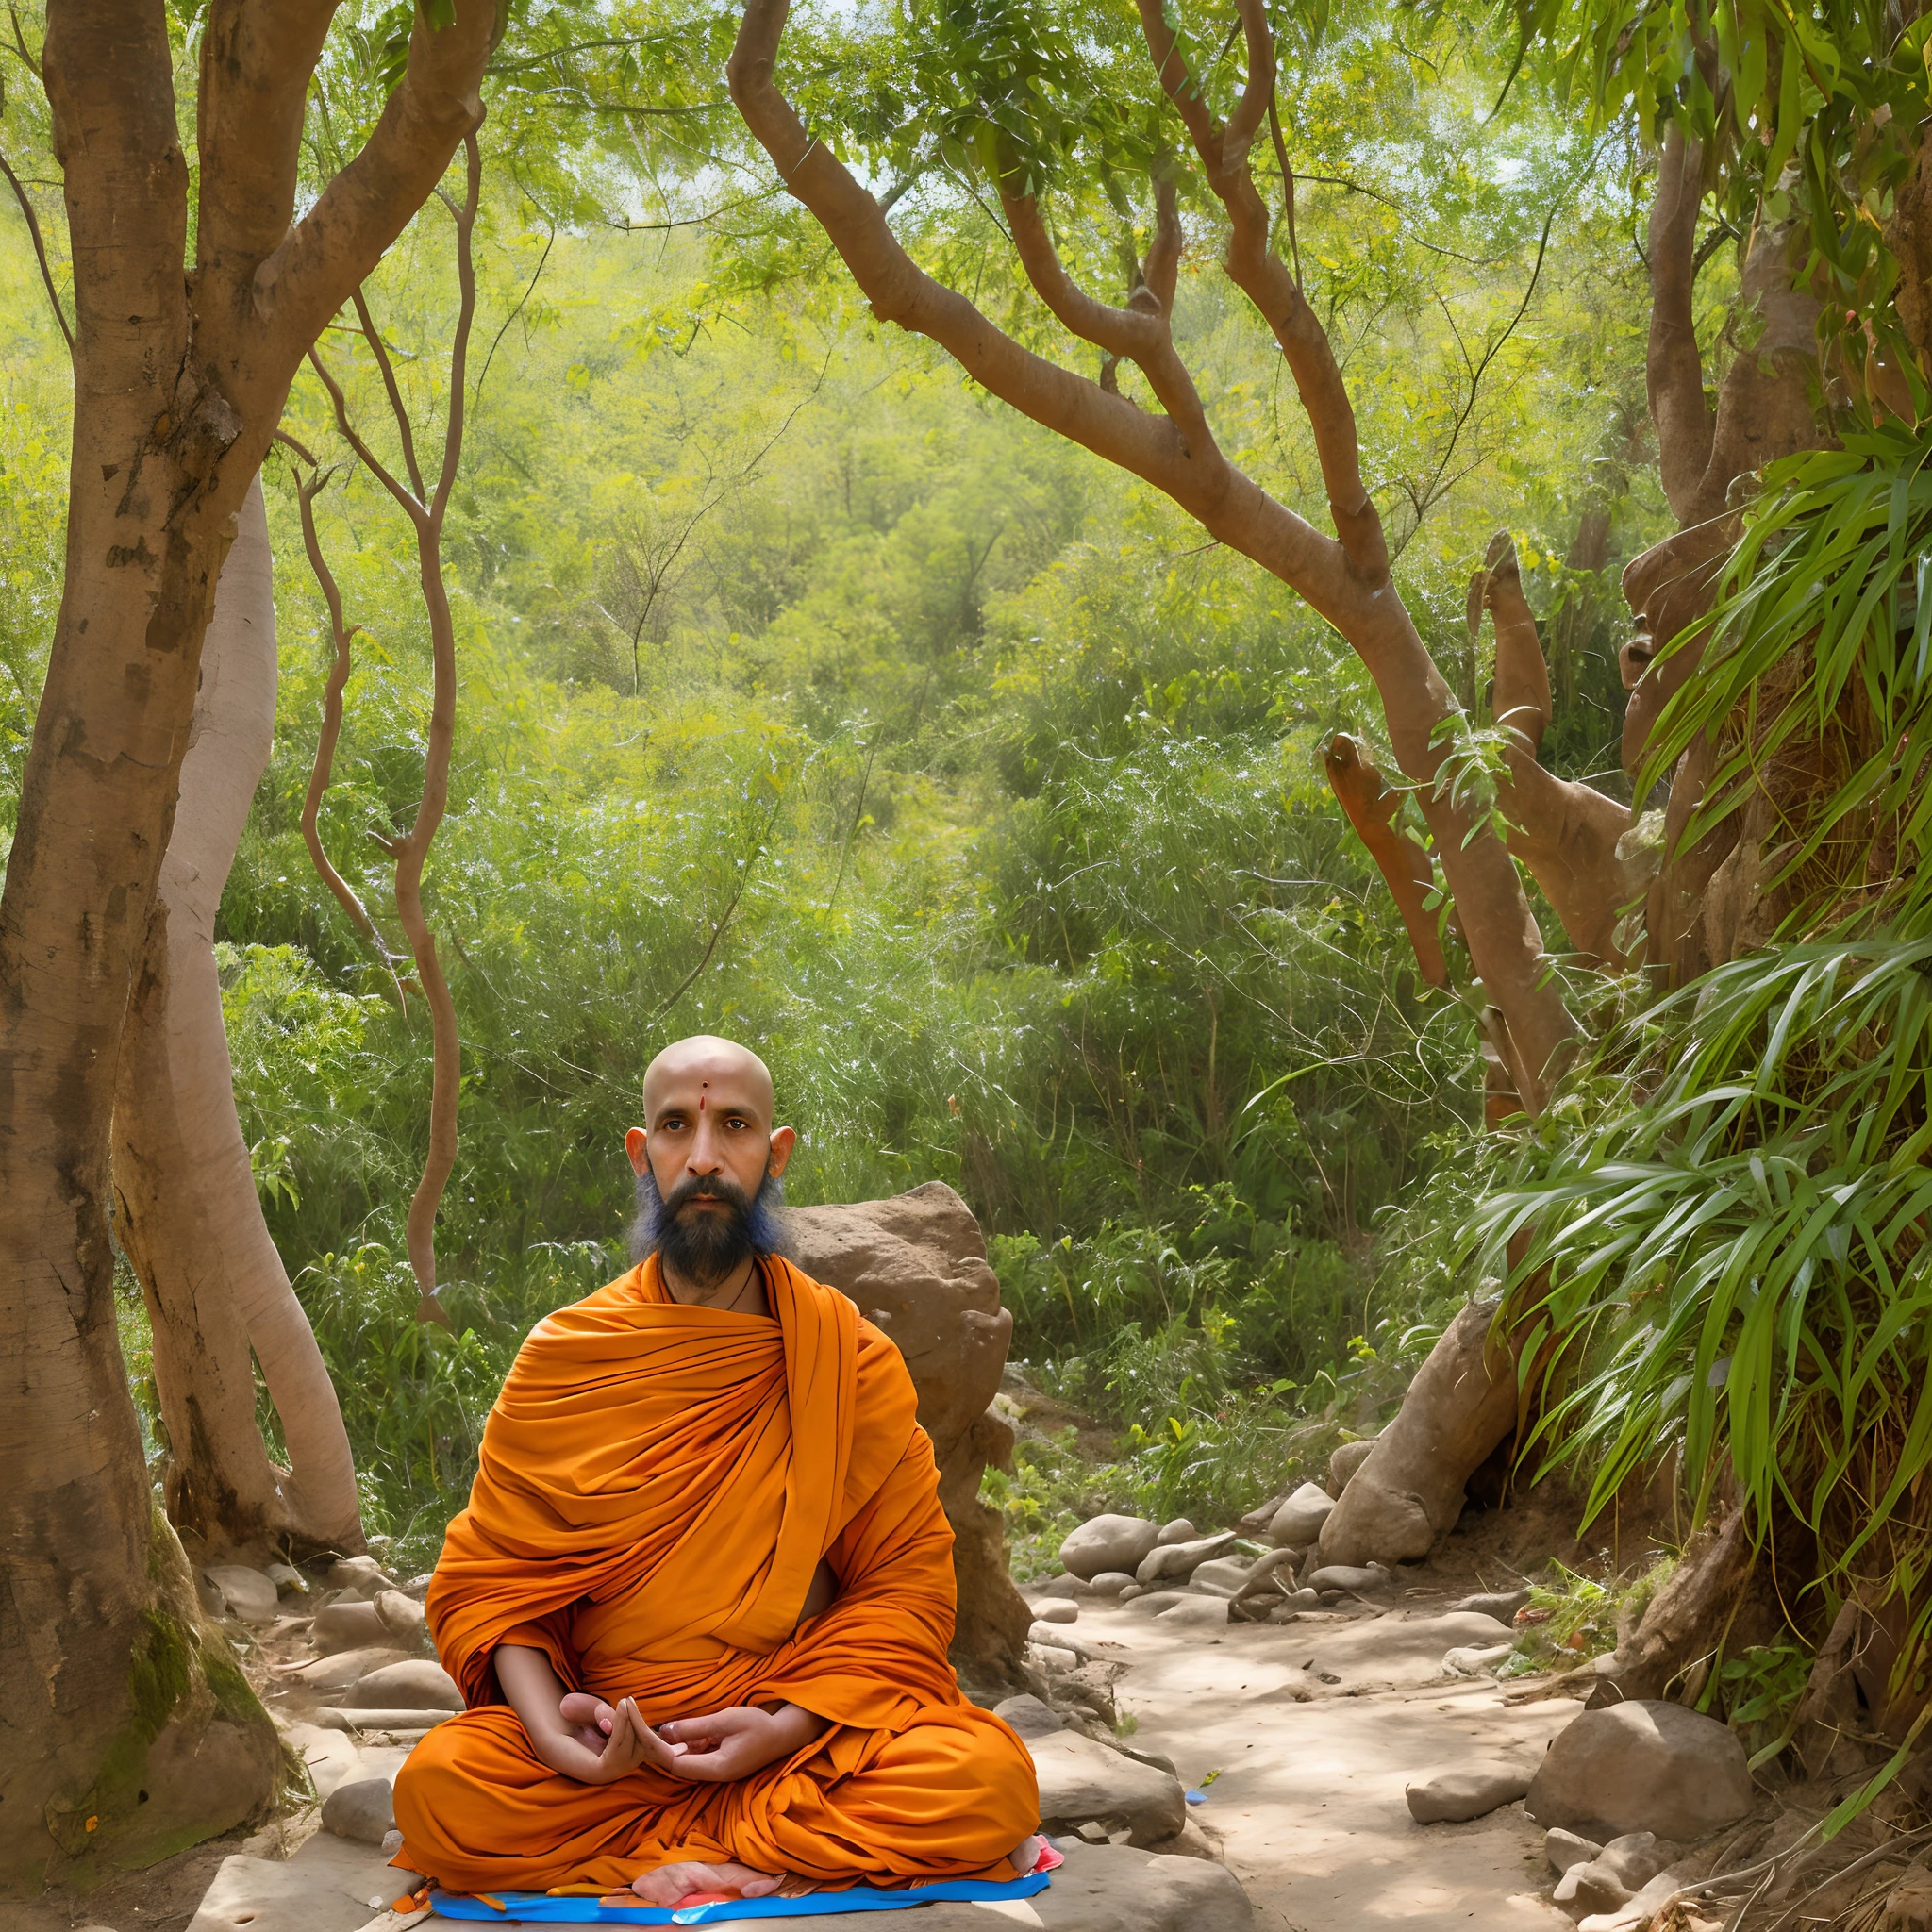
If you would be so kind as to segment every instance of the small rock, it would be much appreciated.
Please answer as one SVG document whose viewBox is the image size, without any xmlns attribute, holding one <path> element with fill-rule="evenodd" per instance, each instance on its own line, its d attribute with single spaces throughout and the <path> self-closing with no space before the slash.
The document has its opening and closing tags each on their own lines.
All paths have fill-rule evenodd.
<svg viewBox="0 0 1932 1932">
<path fill-rule="evenodd" d="M 409 1659 L 375 1669 L 358 1678 L 344 1700 L 349 1708 L 395 1708 L 463 1710 L 464 1696 L 453 1678 L 437 1663 L 425 1659 Z"/>
<path fill-rule="evenodd" d="M 1068 1653 L 1084 1662 L 1092 1659 L 1096 1654 L 1087 1642 L 1069 1634 L 1064 1625 L 1035 1623 L 1029 1626 L 1028 1642 L 1038 1646 L 1056 1649 Z"/>
<path fill-rule="evenodd" d="M 1082 1823 L 1099 1823 L 1110 1829 L 1125 1824 L 1131 1844 L 1149 1845 L 1172 1837 L 1182 1828 L 1186 1814 L 1179 1783 L 1174 1777 L 1076 1733 L 1063 1730 L 1027 1742 L 1039 1774 L 1041 1819 L 1050 1834 L 1074 1830 Z"/>
<path fill-rule="evenodd" d="M 1496 1645 L 1481 1647 L 1455 1647 L 1446 1652 L 1442 1660 L 1444 1675 L 1470 1677 L 1489 1672 L 1511 1655 L 1514 1647 L 1512 1643 L 1506 1642 Z"/>
<path fill-rule="evenodd" d="M 1557 1828 L 1547 1832 L 1544 1842 L 1545 1857 L 1553 1872 L 1559 1875 L 1577 1864 L 1589 1862 L 1596 1857 L 1604 1848 L 1600 1843 L 1567 1830 Z"/>
<path fill-rule="evenodd" d="M 1157 1614 L 1156 1620 L 1166 1627 L 1199 1628 L 1224 1628 L 1229 1622 L 1228 1599 L 1219 1597 L 1181 1596 L 1177 1601 Z"/>
<path fill-rule="evenodd" d="M 1065 1728 L 1062 1720 L 1041 1700 L 1030 1694 L 1021 1694 L 1007 1699 L 994 1707 L 994 1714 L 1001 1718 L 1024 1740 L 1053 1735 Z"/>
<path fill-rule="evenodd" d="M 1190 1580 L 1191 1588 L 1231 1597 L 1248 1579 L 1249 1564 L 1236 1558 L 1225 1557 L 1209 1559 L 1196 1567 Z"/>
<path fill-rule="evenodd" d="M 1656 1917 L 1671 1900 L 1679 1884 L 1675 1875 L 1667 1872 L 1657 1875 L 1639 1892 L 1612 1909 L 1588 1915 L 1579 1922 L 1578 1932 L 1646 1932 Z"/>
<path fill-rule="evenodd" d="M 1526 1769 L 1503 1763 L 1478 1763 L 1440 1769 L 1407 1786 L 1406 1795 L 1409 1812 L 1419 1824 L 1474 1820 L 1525 1796 L 1531 1776 Z"/>
<path fill-rule="evenodd" d="M 1362 1593 L 1388 1589 L 1392 1583 L 1392 1578 L 1387 1570 L 1378 1565 L 1365 1567 L 1328 1565 L 1316 1570 L 1303 1580 L 1304 1585 L 1319 1592 L 1337 1591 Z"/>
<path fill-rule="evenodd" d="M 343 1692 L 371 1672 L 408 1661 L 407 1655 L 392 1646 L 385 1644 L 332 1653 L 313 1662 L 294 1667 L 279 1673 L 320 1694 L 333 1696 Z"/>
<path fill-rule="evenodd" d="M 1118 1741 L 1116 1747 L 1124 1755 L 1178 1779 L 1178 1772 L 1172 1759 L 1164 1754 L 1125 1741 Z"/>
<path fill-rule="evenodd" d="M 1263 1537 L 1276 1511 L 1286 1499 L 1285 1494 L 1275 1494 L 1238 1520 L 1237 1527 L 1246 1536 Z"/>
<path fill-rule="evenodd" d="M 1678 1705 L 1654 1700 L 1635 1700 L 1582 1712 L 1554 1740 L 1531 1786 L 1526 1808 L 1541 1824 L 1574 1830 L 1607 1842 L 1625 1834 L 1647 1830 L 1690 1841 L 1707 1837 L 1741 1818 L 1753 1806 L 1753 1788 L 1742 1744 L 1724 1724 Z"/>
<path fill-rule="evenodd" d="M 1132 1573 L 1120 1571 L 1101 1572 L 1088 1581 L 1089 1593 L 1097 1597 L 1119 1597 L 1128 1591 L 1140 1589 Z"/>
<path fill-rule="evenodd" d="M 1368 1438 L 1339 1445 L 1331 1454 L 1329 1464 L 1329 1493 L 1339 1499 L 1347 1483 L 1366 1459 L 1374 1446 L 1375 1439 Z"/>
<path fill-rule="evenodd" d="M 275 1586 L 278 1592 L 291 1592 L 299 1596 L 308 1596 L 309 1590 L 308 1580 L 300 1570 L 291 1565 L 277 1561 L 263 1566 L 263 1573 Z"/>
<path fill-rule="evenodd" d="M 1132 1600 L 1135 1615 L 1157 1616 L 1174 1603 L 1185 1600 L 1185 1592 L 1177 1590 L 1151 1590 L 1136 1585 L 1137 1593 Z"/>
<path fill-rule="evenodd" d="M 364 1646 L 394 1642 L 373 1602 L 356 1601 L 336 1601 L 316 1611 L 309 1635 L 317 1649 L 325 1654 Z"/>
<path fill-rule="evenodd" d="M 276 1586 L 263 1572 L 244 1565 L 208 1565 L 202 1573 L 222 1595 L 228 1613 L 251 1624 L 272 1624 L 280 1612 Z"/>
<path fill-rule="evenodd" d="M 1156 1547 L 1169 1547 L 1199 1540 L 1200 1533 L 1189 1519 L 1182 1518 L 1173 1520 L 1158 1529 L 1156 1540 Z"/>
<path fill-rule="evenodd" d="M 1321 1602 L 1319 1594 L 1312 1590 L 1297 1590 L 1286 1595 L 1282 1602 L 1269 1611 L 1270 1624 L 1286 1623 L 1307 1611 L 1317 1609 Z"/>
<path fill-rule="evenodd" d="M 373 1604 L 378 1618 L 390 1634 L 399 1642 L 409 1644 L 420 1642 L 426 1634 L 426 1617 L 423 1605 L 397 1590 L 386 1590 L 377 1592 Z"/>
<path fill-rule="evenodd" d="M 204 1575 L 197 1573 L 194 1579 L 198 1600 L 202 1610 L 208 1617 L 218 1620 L 227 1615 L 227 1604 L 223 1592 Z"/>
<path fill-rule="evenodd" d="M 1467 1612 L 1491 1616 L 1505 1624 L 1510 1624 L 1518 1611 L 1529 1603 L 1530 1590 L 1524 1589 L 1505 1592 L 1478 1592 L 1460 1599 L 1448 1607 L 1451 1612 Z"/>
<path fill-rule="evenodd" d="M 1147 1593 L 1146 1587 L 1133 1581 L 1123 1587 L 1116 1601 L 1124 1604 Z"/>
<path fill-rule="evenodd" d="M 1133 1571 L 1156 1546 L 1159 1527 L 1147 1519 L 1115 1514 L 1095 1517 L 1073 1531 L 1061 1545 L 1060 1559 L 1067 1572 L 1088 1577 L 1106 1572 Z"/>
<path fill-rule="evenodd" d="M 365 1600 L 371 1600 L 379 1589 L 396 1589 L 396 1582 L 371 1556 L 358 1556 L 339 1559 L 331 1565 L 325 1579 L 330 1588 L 341 1591 L 355 1591 Z"/>
<path fill-rule="evenodd" d="M 1057 1624 L 1072 1624 L 1077 1621 L 1079 1614 L 1078 1604 L 1066 1599 L 1045 1598 L 1035 1600 L 1032 1606 L 1033 1618 L 1037 1622 Z"/>
<path fill-rule="evenodd" d="M 1302 1485 L 1289 1495 L 1270 1524 L 1266 1538 L 1276 1547 L 1304 1546 L 1317 1541 L 1324 1523 L 1336 1506 L 1334 1500 L 1319 1485 L 1309 1482 Z"/>
<path fill-rule="evenodd" d="M 378 1777 L 338 1785 L 323 1802 L 322 1826 L 340 1837 L 380 1847 L 387 1833 L 394 1827 L 393 1791 L 390 1779 Z"/>
<path fill-rule="evenodd" d="M 1586 1861 L 1571 1867 L 1560 1877 L 1553 1892 L 1553 1901 L 1577 1920 L 1587 1915 L 1611 1913 L 1633 1897 L 1632 1890 L 1598 1861 Z"/>
<path fill-rule="evenodd" d="M 1633 1894 L 1677 1860 L 1685 1849 L 1679 1842 L 1660 1839 L 1648 1830 L 1621 1836 L 1603 1846 L 1594 1862 L 1613 1873 Z"/>
<path fill-rule="evenodd" d="M 399 1586 L 403 1593 L 420 1602 L 425 1598 L 429 1586 L 433 1579 L 434 1572 L 419 1574 Z"/>
<path fill-rule="evenodd" d="M 1144 1585 L 1166 1581 L 1186 1581 L 1202 1562 L 1222 1555 L 1236 1540 L 1234 1533 L 1230 1531 L 1210 1537 L 1158 1546 L 1141 1562 L 1136 1571 L 1137 1580 Z"/>
</svg>

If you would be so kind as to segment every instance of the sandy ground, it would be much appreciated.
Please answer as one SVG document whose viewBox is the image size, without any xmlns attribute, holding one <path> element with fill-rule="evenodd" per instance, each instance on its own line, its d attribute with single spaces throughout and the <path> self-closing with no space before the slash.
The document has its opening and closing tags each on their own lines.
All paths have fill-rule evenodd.
<svg viewBox="0 0 1932 1932">
<path fill-rule="evenodd" d="M 1139 1721 L 1133 1740 L 1166 1754 L 1192 1787 L 1218 1770 L 1195 1816 L 1220 1838 L 1226 1862 L 1246 1886 L 1266 1932 L 1343 1932 L 1398 1924 L 1409 1932 L 1476 1926 L 1506 1932 L 1567 1932 L 1573 1922 L 1547 1901 L 1541 1831 L 1525 1819 L 1520 1802 L 1468 1824 L 1418 1826 L 1407 1813 L 1404 1790 L 1419 1772 L 1483 1757 L 1532 1765 L 1579 1706 L 1556 1700 L 1507 1708 L 1495 1683 L 1442 1678 L 1440 1606 L 1421 1606 L 1367 1623 L 1174 1630 L 1129 1610 L 1098 1608 L 1082 1605 L 1076 1633 L 1132 1666 L 1115 1689 L 1120 1707 Z"/>
<path fill-rule="evenodd" d="M 1085 1599 L 1074 1631 L 1128 1668 L 1115 1689 L 1120 1709 L 1136 1719 L 1133 1741 L 1165 1754 L 1208 1801 L 1193 1811 L 1254 1901 L 1260 1932 L 1370 1932 L 1383 1926 L 1566 1932 L 1572 1922 L 1548 1902 L 1541 1834 L 1517 1803 L 1470 1824 L 1419 1826 L 1408 1817 L 1404 1788 L 1421 1773 L 1482 1757 L 1532 1766 L 1577 1706 L 1556 1700 L 1507 1708 L 1494 1682 L 1444 1677 L 1442 1652 L 1481 1633 L 1444 1616 L 1445 1603 L 1479 1578 L 1438 1575 L 1386 1615 L 1347 1622 L 1322 1615 L 1284 1626 L 1188 1627 Z M 251 1837 L 236 1833 L 79 1898 L 50 1896 L 30 1906 L 0 1906 L 0 1932 L 183 1932 L 223 1858 L 235 1851 L 277 1857 L 313 1828 L 313 1813 Z M 389 1771 L 403 1751 L 365 1747 Z M 278 1685 L 270 1693 L 280 1707 L 294 1700 Z"/>
</svg>

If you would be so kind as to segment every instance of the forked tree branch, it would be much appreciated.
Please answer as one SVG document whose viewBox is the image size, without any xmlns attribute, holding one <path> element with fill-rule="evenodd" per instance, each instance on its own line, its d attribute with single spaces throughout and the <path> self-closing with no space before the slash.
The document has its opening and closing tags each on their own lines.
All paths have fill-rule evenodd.
<svg viewBox="0 0 1932 1932">
<path fill-rule="evenodd" d="M 1245 155 L 1273 89 L 1273 51 L 1258 0 L 1243 0 L 1250 76 L 1229 142 L 1193 90 L 1156 0 L 1141 4 L 1150 50 L 1230 218 L 1229 272 L 1269 320 L 1290 361 L 1314 430 L 1341 542 L 1324 537 L 1219 455 L 1191 449 L 1182 423 L 1143 413 L 1120 395 L 1022 348 L 961 296 L 926 276 L 904 253 L 874 199 L 805 127 L 773 78 L 788 0 L 748 0 L 728 70 L 734 101 L 791 193 L 816 216 L 878 317 L 932 338 L 987 390 L 1029 417 L 1159 488 L 1218 541 L 1250 558 L 1298 592 L 1354 645 L 1377 684 L 1401 767 L 1415 782 L 1469 939 L 1473 963 L 1511 1027 L 1520 1062 L 1530 1071 L 1519 1091 L 1532 1111 L 1575 1027 L 1543 969 L 1541 937 L 1504 846 L 1433 785 L 1442 759 L 1436 730 L 1457 708 L 1389 580 L 1380 520 L 1361 482 L 1353 412 L 1324 334 L 1269 245 L 1269 219 L 1248 171 Z M 1041 234 L 1026 241 L 1035 270 L 1063 298 Z M 1119 325 L 1069 302 L 1099 333 Z"/>
<path fill-rule="evenodd" d="M 1357 575 L 1376 587 L 1389 577 L 1389 554 L 1380 518 L 1363 482 L 1354 411 L 1325 332 L 1287 267 L 1270 246 L 1272 221 L 1247 164 L 1253 130 L 1238 141 L 1232 136 L 1248 123 L 1262 75 L 1268 84 L 1252 112 L 1256 126 L 1274 92 L 1274 44 L 1261 0 L 1241 0 L 1241 17 L 1249 50 L 1250 79 L 1226 130 L 1217 124 L 1187 67 L 1176 35 L 1166 20 L 1162 0 L 1138 0 L 1143 33 L 1159 77 L 1190 134 L 1208 177 L 1231 224 L 1224 266 L 1268 324 L 1286 358 L 1313 436 L 1337 535 Z"/>
<path fill-rule="evenodd" d="M 418 460 L 410 414 L 404 403 L 388 350 L 368 308 L 365 289 L 358 285 L 352 298 L 360 327 L 378 369 L 396 426 L 410 484 L 419 506 L 426 505 L 427 496 Z"/>
</svg>

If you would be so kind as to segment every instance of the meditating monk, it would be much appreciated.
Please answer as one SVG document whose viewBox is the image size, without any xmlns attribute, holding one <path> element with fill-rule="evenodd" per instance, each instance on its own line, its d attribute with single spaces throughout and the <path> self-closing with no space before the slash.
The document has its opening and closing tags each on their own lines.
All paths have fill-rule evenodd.
<svg viewBox="0 0 1932 1932">
<path fill-rule="evenodd" d="M 761 1059 L 733 1041 L 699 1036 L 665 1049 L 646 1072 L 643 1126 L 625 1136 L 639 1193 L 638 1265 L 613 1284 L 540 1322 L 525 1343 L 487 1423 L 469 1506 L 452 1524 L 426 1600 L 438 1649 L 469 1707 L 416 1745 L 394 1784 L 401 1864 L 456 1891 L 624 1892 L 660 1906 L 701 1892 L 745 1895 L 970 1876 L 1008 1879 L 1034 1869 L 1039 1798 L 1030 1757 L 1006 1724 L 962 1698 L 946 1660 L 955 1609 L 952 1534 L 938 1501 L 936 1463 L 900 1354 L 848 1301 L 783 1260 L 774 1207 L 796 1136 L 774 1123 L 774 1085 Z"/>
</svg>

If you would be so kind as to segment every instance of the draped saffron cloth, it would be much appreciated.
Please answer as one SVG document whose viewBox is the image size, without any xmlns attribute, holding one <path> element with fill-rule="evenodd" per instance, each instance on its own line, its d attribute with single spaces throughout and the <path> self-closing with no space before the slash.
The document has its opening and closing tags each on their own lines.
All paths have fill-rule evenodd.
<svg viewBox="0 0 1932 1932">
<path fill-rule="evenodd" d="M 951 1531 L 938 1501 L 935 1459 L 898 1350 L 842 1296 L 776 1257 L 762 1261 L 771 1317 L 727 1313 L 670 1299 L 655 1257 L 532 1330 L 488 1420 L 469 1507 L 453 1521 L 425 1601 L 439 1652 L 469 1707 L 417 1744 L 394 1783 L 401 1864 L 457 1890 L 618 1888 L 668 1862 L 727 1859 L 830 1886 L 1013 1874 L 1006 1858 L 1038 1822 L 1032 1759 L 1006 1724 L 962 1699 L 945 1657 L 956 1614 Z M 491 1654 L 503 1642 L 542 1648 L 564 1685 L 614 1702 L 628 1694 L 651 1724 L 741 1706 L 792 1702 L 830 1723 L 817 1740 L 739 1782 L 693 1782 L 644 1766 L 608 1785 L 580 1784 L 541 1763 L 496 1683 Z M 823 1561 L 837 1583 L 829 1607 L 803 1619 L 808 1591 Z"/>
</svg>

